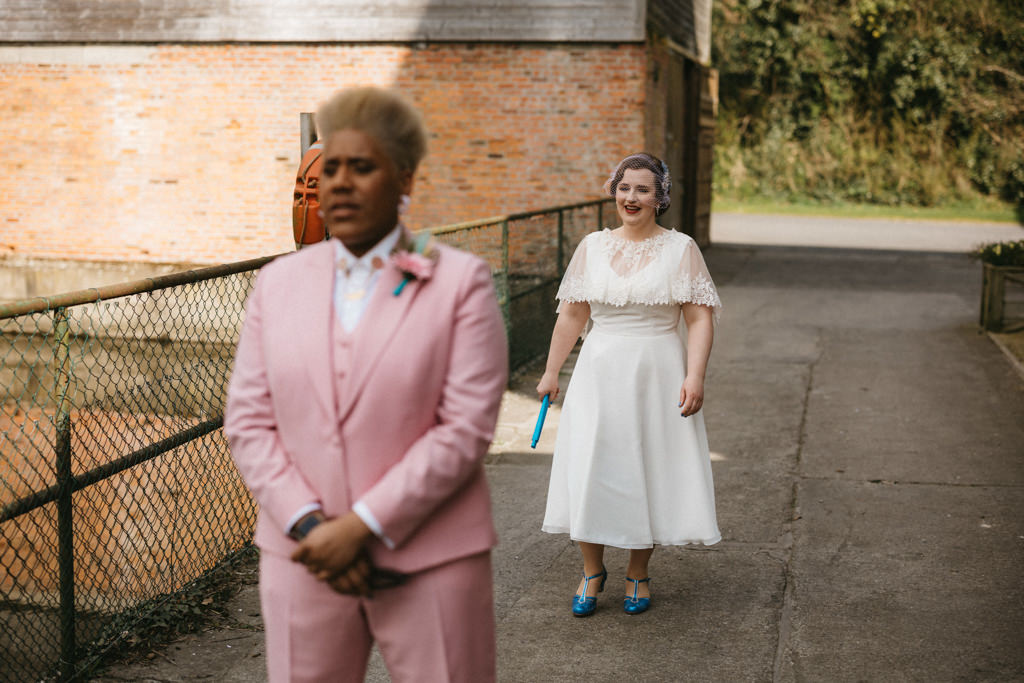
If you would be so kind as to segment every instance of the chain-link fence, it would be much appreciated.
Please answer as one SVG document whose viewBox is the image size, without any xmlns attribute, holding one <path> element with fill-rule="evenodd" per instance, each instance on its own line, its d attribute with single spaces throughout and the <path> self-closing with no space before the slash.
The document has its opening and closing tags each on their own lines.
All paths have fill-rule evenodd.
<svg viewBox="0 0 1024 683">
<path fill-rule="evenodd" d="M 127 634 L 142 615 L 139 606 L 182 589 L 251 543 L 256 508 L 232 463 L 221 428 L 226 390 L 246 300 L 257 270 L 273 257 L 0 306 L 2 401 L 0 439 L 0 681 L 72 680 L 91 667 L 104 646 Z M 599 227 L 607 199 L 435 229 L 437 239 L 480 255 L 491 264 L 509 332 L 513 368 L 545 351 L 554 319 L 554 290 L 573 248 L 586 232 Z"/>
<path fill-rule="evenodd" d="M 440 240 L 481 256 L 490 263 L 509 336 L 510 364 L 513 369 L 546 352 L 555 318 L 555 295 L 559 280 L 575 247 L 587 233 L 603 227 L 606 209 L 614 202 L 610 199 L 601 199 L 436 228 L 431 231 Z"/>
<path fill-rule="evenodd" d="M 244 305 L 256 269 L 269 259 L 260 260 L 0 307 L 0 369 L 3 391 L 0 439 L 0 680 L 29 681 L 53 675 L 70 680 L 90 665 L 97 641 L 131 626 L 131 609 L 140 603 L 178 590 L 250 543 L 255 506 L 234 470 L 221 429 L 224 395 Z"/>
</svg>

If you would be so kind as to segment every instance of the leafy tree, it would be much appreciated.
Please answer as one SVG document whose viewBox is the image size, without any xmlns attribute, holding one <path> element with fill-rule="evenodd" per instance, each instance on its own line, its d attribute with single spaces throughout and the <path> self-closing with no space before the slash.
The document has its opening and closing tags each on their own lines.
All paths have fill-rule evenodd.
<svg viewBox="0 0 1024 683">
<path fill-rule="evenodd" d="M 969 4 L 948 0 L 721 0 L 714 3 L 713 62 L 720 72 L 720 114 L 715 183 L 718 191 L 734 195 L 765 194 L 785 199 L 806 198 L 928 205 L 980 195 L 997 196 L 1024 206 L 1024 4 L 1016 0 L 978 0 Z"/>
</svg>

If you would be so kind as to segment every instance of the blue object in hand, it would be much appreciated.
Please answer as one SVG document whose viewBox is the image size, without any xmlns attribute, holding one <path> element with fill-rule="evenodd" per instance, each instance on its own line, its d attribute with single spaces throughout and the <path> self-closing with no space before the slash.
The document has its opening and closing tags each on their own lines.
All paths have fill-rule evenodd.
<svg viewBox="0 0 1024 683">
<path fill-rule="evenodd" d="M 545 393 L 531 441 L 531 448 L 535 448 L 539 439 L 550 403 L 550 395 Z"/>
</svg>

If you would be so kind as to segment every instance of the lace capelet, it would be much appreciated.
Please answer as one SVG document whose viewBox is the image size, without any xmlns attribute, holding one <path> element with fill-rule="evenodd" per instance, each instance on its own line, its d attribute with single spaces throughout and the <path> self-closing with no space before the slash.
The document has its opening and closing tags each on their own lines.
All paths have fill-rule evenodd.
<svg viewBox="0 0 1024 683">
<path fill-rule="evenodd" d="M 556 296 L 561 302 L 595 302 L 618 306 L 629 304 L 661 305 L 691 303 L 712 307 L 716 324 L 723 306 L 699 249 L 692 238 L 680 232 L 667 230 L 642 242 L 633 242 L 614 234 L 608 228 L 586 236 L 577 248 L 566 270 Z"/>
</svg>

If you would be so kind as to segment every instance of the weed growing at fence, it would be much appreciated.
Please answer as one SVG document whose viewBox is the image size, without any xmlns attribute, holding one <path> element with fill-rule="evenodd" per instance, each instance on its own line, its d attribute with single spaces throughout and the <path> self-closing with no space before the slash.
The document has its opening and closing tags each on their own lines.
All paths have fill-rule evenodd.
<svg viewBox="0 0 1024 683">
<path fill-rule="evenodd" d="M 111 623 L 83 655 L 82 660 L 89 663 L 80 675 L 84 677 L 97 675 L 113 664 L 122 664 L 149 658 L 183 636 L 213 628 L 253 629 L 249 625 L 238 621 L 226 608 L 226 604 L 243 586 L 256 583 L 258 550 L 252 545 L 227 558 L 224 562 L 184 587 L 178 592 L 141 603 L 130 612 L 121 615 Z"/>
</svg>

